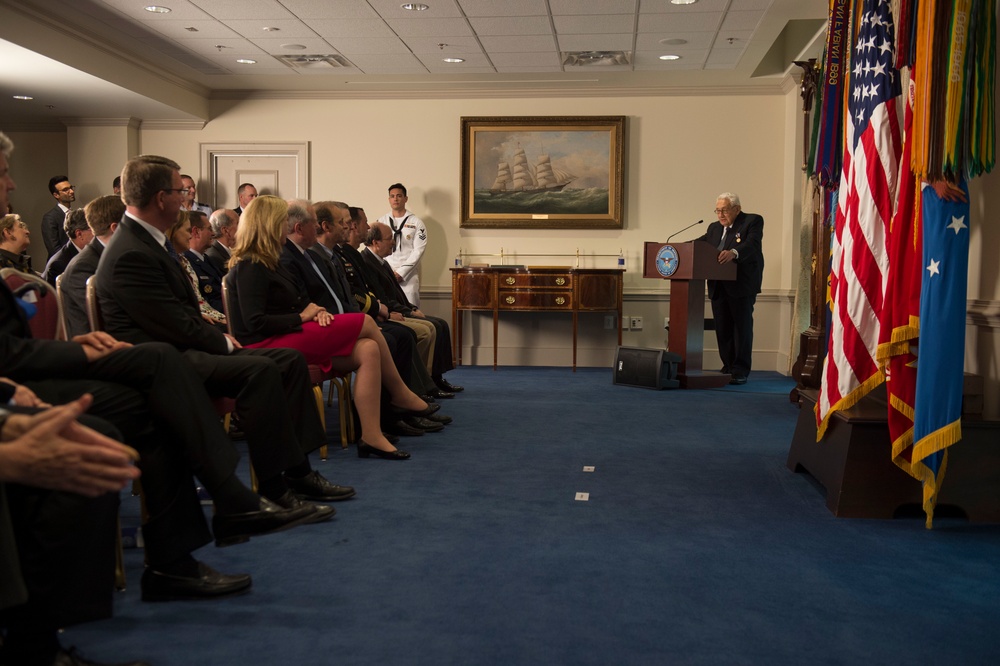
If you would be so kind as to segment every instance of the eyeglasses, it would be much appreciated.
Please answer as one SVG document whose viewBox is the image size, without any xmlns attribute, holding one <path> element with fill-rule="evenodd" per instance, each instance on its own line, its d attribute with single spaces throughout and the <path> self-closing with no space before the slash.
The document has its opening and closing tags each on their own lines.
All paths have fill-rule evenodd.
<svg viewBox="0 0 1000 666">
<path fill-rule="evenodd" d="M 70 191 L 74 191 L 76 186 L 70 185 L 69 186 L 61 189 L 57 188 L 57 192 L 60 193 L 64 193 Z"/>
<path fill-rule="evenodd" d="M 167 192 L 178 192 L 186 196 L 191 190 L 191 188 L 165 188 L 160 191 Z"/>
<path fill-rule="evenodd" d="M 732 209 L 732 206 L 729 207 L 716 209 L 715 208 L 714 212 L 716 215 L 720 214 L 725 213 Z"/>
</svg>

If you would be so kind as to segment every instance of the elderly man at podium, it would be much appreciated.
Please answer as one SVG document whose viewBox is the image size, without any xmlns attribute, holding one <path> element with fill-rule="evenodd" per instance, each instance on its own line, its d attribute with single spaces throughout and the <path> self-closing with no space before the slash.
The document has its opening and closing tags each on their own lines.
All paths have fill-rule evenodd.
<svg viewBox="0 0 1000 666">
<path fill-rule="evenodd" d="M 764 261 L 761 248 L 763 219 L 760 215 L 742 212 L 739 195 L 727 192 L 719 195 L 714 211 L 717 217 L 700 239 L 718 248 L 720 264 L 735 262 L 737 267 L 736 281 L 708 280 L 707 287 L 711 302 L 720 357 L 723 363 L 722 372 L 732 375 L 731 384 L 745 384 L 752 365 L 753 313 L 756 296 L 761 290 Z"/>
</svg>

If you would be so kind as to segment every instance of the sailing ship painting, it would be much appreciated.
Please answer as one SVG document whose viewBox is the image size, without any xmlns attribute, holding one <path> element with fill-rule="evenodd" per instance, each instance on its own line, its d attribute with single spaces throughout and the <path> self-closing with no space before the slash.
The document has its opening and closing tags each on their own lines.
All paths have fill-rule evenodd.
<svg viewBox="0 0 1000 666">
<path fill-rule="evenodd" d="M 503 192 L 529 192 L 548 191 L 559 192 L 577 178 L 573 173 L 553 168 L 549 154 L 539 154 L 534 166 L 529 165 L 524 149 L 518 146 L 513 156 L 513 169 L 508 162 L 503 161 L 499 162 L 497 178 L 490 189 L 490 194 L 497 194 Z"/>
<path fill-rule="evenodd" d="M 537 131 L 523 130 L 514 132 L 480 132 L 476 134 L 476 168 L 473 204 L 474 214 L 551 215 L 609 215 L 609 149 L 607 132 L 555 131 Z"/>
</svg>

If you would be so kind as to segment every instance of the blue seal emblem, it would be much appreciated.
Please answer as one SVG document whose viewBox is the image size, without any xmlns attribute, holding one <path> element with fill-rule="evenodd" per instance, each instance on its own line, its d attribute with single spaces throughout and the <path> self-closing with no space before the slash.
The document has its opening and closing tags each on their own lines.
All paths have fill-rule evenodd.
<svg viewBox="0 0 1000 666">
<path fill-rule="evenodd" d="M 666 277 L 670 277 L 675 273 L 678 268 L 678 254 L 675 248 L 671 245 L 665 245 L 657 251 L 655 263 L 656 269 L 661 276 Z"/>
</svg>

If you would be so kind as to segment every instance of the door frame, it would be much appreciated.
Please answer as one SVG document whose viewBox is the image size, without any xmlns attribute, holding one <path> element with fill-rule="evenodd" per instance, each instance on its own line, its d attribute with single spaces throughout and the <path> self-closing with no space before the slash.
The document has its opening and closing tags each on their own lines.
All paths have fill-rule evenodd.
<svg viewBox="0 0 1000 666">
<path fill-rule="evenodd" d="M 309 142 L 258 143 L 242 142 L 224 142 L 220 143 L 200 143 L 201 167 L 201 174 L 208 182 L 212 202 L 218 202 L 218 162 L 219 158 L 290 157 L 294 158 L 296 191 L 293 198 L 309 199 L 310 166 L 309 157 Z"/>
</svg>

